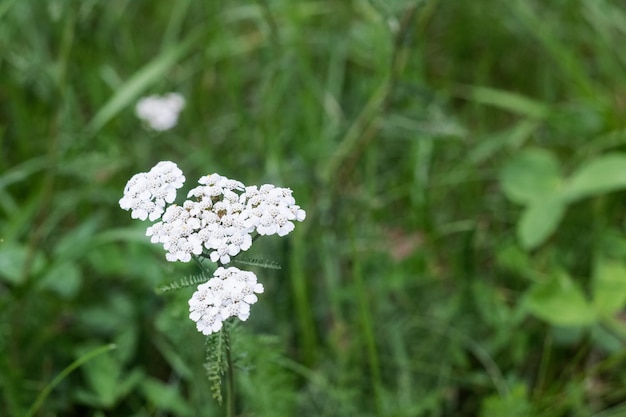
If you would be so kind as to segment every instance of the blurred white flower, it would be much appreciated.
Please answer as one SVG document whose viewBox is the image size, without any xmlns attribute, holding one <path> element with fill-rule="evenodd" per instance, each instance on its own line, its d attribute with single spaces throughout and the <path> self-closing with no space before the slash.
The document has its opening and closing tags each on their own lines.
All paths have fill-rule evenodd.
<svg viewBox="0 0 626 417">
<path fill-rule="evenodd" d="M 199 285 L 189 301 L 190 319 L 196 322 L 196 326 L 199 331 L 206 335 L 219 331 L 223 325 L 223 321 L 231 317 L 236 317 L 244 321 L 248 319 L 250 312 L 250 305 L 256 303 L 258 299 L 256 295 L 264 291 L 263 285 L 257 282 L 257 278 L 254 273 L 240 270 L 234 267 L 225 268 L 219 267 L 215 272 L 213 277 L 207 282 Z"/>
<path fill-rule="evenodd" d="M 148 172 L 135 174 L 126 184 L 123 197 L 119 201 L 120 207 L 125 210 L 131 210 L 131 217 L 145 220 L 148 218 L 153 221 L 159 218 L 164 211 L 165 203 L 172 203 L 176 196 L 176 190 L 182 187 L 185 178 L 182 172 L 175 163 L 168 161 L 161 161 Z"/>
<path fill-rule="evenodd" d="M 148 125 L 152 129 L 158 131 L 163 131 L 171 129 L 176 125 L 180 111 L 184 108 L 185 102 L 184 98 L 179 93 L 170 93 L 163 96 L 150 96 L 140 99 L 137 103 L 135 109 L 136 115 Z"/>
</svg>

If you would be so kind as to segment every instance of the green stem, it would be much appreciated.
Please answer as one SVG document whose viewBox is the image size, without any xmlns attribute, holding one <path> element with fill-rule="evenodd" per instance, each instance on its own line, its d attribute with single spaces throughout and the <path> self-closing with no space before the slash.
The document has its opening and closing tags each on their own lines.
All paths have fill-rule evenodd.
<svg viewBox="0 0 626 417">
<path fill-rule="evenodd" d="M 293 294 L 296 311 L 296 317 L 298 328 L 298 342 L 301 358 L 301 362 L 308 366 L 312 366 L 315 361 L 316 344 L 315 327 L 315 321 L 312 313 L 313 309 L 311 305 L 311 296 L 307 278 L 307 274 L 304 268 L 305 263 L 305 244 L 302 229 L 296 229 L 293 234 L 289 263 L 289 273 Z"/>
<path fill-rule="evenodd" d="M 54 388 L 73 371 L 89 360 L 101 354 L 116 348 L 116 344 L 109 344 L 95 349 L 85 354 L 73 362 L 56 376 L 40 393 L 26 415 L 26 417 L 33 417 L 45 400 Z"/>
<path fill-rule="evenodd" d="M 224 330 L 224 336 L 226 343 L 227 372 L 227 385 L 226 389 L 227 403 L 227 417 L 235 417 L 235 382 L 234 369 L 232 357 L 231 353 L 230 334 L 228 327 L 229 326 L 225 326 L 223 332 Z"/>
</svg>

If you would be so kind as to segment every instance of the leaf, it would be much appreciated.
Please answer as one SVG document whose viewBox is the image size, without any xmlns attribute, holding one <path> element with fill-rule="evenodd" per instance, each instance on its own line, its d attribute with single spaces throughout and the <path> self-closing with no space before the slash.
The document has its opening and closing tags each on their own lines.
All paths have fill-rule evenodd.
<svg viewBox="0 0 626 417">
<path fill-rule="evenodd" d="M 492 395 L 484 399 L 481 405 L 480 417 L 500 417 L 504 416 L 511 417 L 525 417 L 534 414 L 530 403 L 527 398 L 527 392 L 526 388 L 523 384 L 518 383 L 503 397 L 499 395 Z"/>
<path fill-rule="evenodd" d="M 543 103 L 522 95 L 503 90 L 477 86 L 467 86 L 460 89 L 461 94 L 469 99 L 482 104 L 490 105 L 535 119 L 543 119 L 550 114 L 550 108 Z"/>
<path fill-rule="evenodd" d="M 591 327 L 591 339 L 594 345 L 611 354 L 617 354 L 623 351 L 623 342 L 618 333 L 613 329 L 607 328 L 607 326 L 603 324 L 596 324 Z"/>
<path fill-rule="evenodd" d="M 123 398 L 127 396 L 139 383 L 144 377 L 144 373 L 141 369 L 136 368 L 122 376 L 116 385 L 115 398 L 115 404 Z M 109 408 L 115 405 L 107 402 L 103 402 L 102 398 L 99 395 L 101 394 L 85 389 L 84 387 L 80 387 L 75 392 L 75 396 L 77 401 L 95 408 Z"/>
<path fill-rule="evenodd" d="M 196 286 L 203 283 L 207 282 L 210 278 L 201 273 L 197 275 L 191 275 L 170 283 L 159 286 L 155 290 L 158 294 L 162 294 L 168 292 L 192 286 Z"/>
<path fill-rule="evenodd" d="M 167 385 L 160 381 L 154 378 L 145 378 L 141 384 L 142 391 L 149 402 L 153 404 L 158 410 L 170 411 L 179 416 L 189 416 L 193 415 L 193 411 L 185 401 L 183 397 L 176 388 L 176 386 L 171 385 Z"/>
<path fill-rule="evenodd" d="M 28 179 L 33 175 L 45 169 L 50 164 L 48 158 L 44 156 L 40 157 L 32 158 L 14 166 L 9 169 L 5 169 L 0 178 L 0 188 L 6 188 L 12 184 L 22 182 Z"/>
<path fill-rule="evenodd" d="M 178 375 L 179 375 L 184 379 L 193 379 L 194 372 L 190 367 L 182 355 L 178 346 L 176 346 L 161 334 L 156 334 L 152 336 L 152 341 L 163 357 Z"/>
<path fill-rule="evenodd" d="M 564 183 L 563 192 L 564 198 L 569 201 L 573 201 L 599 194 L 605 193 L 621 189 L 626 188 L 626 155 L 616 154 L 608 154 L 597 158 L 587 163 L 581 167 Z"/>
<path fill-rule="evenodd" d="M 518 222 L 517 229 L 517 236 L 523 248 L 529 250 L 536 248 L 543 243 L 553 234 L 564 214 L 566 206 L 559 198 L 553 198 L 552 199 L 538 200 L 527 207 Z"/>
<path fill-rule="evenodd" d="M 208 336 L 205 345 L 205 361 L 204 366 L 210 385 L 210 389 L 213 397 L 220 406 L 223 401 L 221 390 L 223 376 L 227 370 L 228 364 L 226 359 L 225 350 L 229 348 L 227 345 L 226 338 L 227 326 L 221 330 Z"/>
<path fill-rule="evenodd" d="M 567 326 L 578 326 L 592 324 L 596 319 L 595 311 L 585 297 L 581 289 L 564 273 L 557 273 L 549 281 L 536 284 L 529 290 L 525 299 L 525 306 L 533 315 L 554 325 Z"/>
<path fill-rule="evenodd" d="M 119 398 L 120 393 L 120 385 L 122 373 L 121 365 L 119 361 L 111 355 L 101 355 L 83 366 L 82 371 L 85 378 L 90 389 L 89 395 L 84 395 L 83 400 L 91 405 L 95 405 L 107 408 L 116 403 Z"/>
<path fill-rule="evenodd" d="M 62 261 L 54 264 L 46 273 L 38 283 L 39 287 L 50 290 L 56 293 L 60 296 L 66 299 L 72 299 L 79 291 L 82 283 L 80 270 L 74 263 Z"/>
<path fill-rule="evenodd" d="M 94 236 L 101 222 L 101 215 L 95 213 L 81 224 L 75 227 L 63 235 L 56 244 L 54 248 L 54 259 L 60 259 L 67 260 L 71 259 L 84 258 L 86 253 L 91 249 Z"/>
<path fill-rule="evenodd" d="M 31 417 L 35 415 L 41 406 L 54 388 L 61 382 L 71 373 L 86 362 L 104 353 L 116 348 L 116 346 L 112 344 L 108 344 L 97 348 L 85 353 L 65 368 L 49 383 L 40 392 L 35 401 L 26 414 L 26 417 Z"/>
<path fill-rule="evenodd" d="M 534 270 L 528 253 L 522 250 L 518 245 L 512 243 L 510 244 L 503 244 L 497 249 L 496 258 L 498 266 L 522 276 L 533 280 L 536 274 Z"/>
<path fill-rule="evenodd" d="M 623 262 L 605 259 L 601 259 L 596 264 L 593 277 L 593 306 L 598 315 L 603 316 L 612 316 L 621 310 L 626 302 L 626 267 Z"/>
<path fill-rule="evenodd" d="M 244 265 L 260 267 L 263 268 L 280 270 L 283 267 L 277 262 L 272 260 L 266 259 L 242 258 L 240 259 L 233 259 L 233 262 Z"/>
<path fill-rule="evenodd" d="M 471 164 L 478 164 L 483 162 L 492 156 L 503 148 L 512 149 L 517 149 L 525 142 L 540 125 L 540 123 L 532 120 L 523 120 L 518 123 L 502 131 L 491 134 L 483 139 L 482 137 L 478 144 L 471 151 L 468 156 L 468 159 Z"/>
<path fill-rule="evenodd" d="M 512 201 L 521 204 L 526 204 L 543 198 L 548 195 L 553 195 L 560 190 L 562 181 L 560 173 L 559 163 L 552 153 L 546 150 L 536 148 L 526 150 L 521 153 L 506 165 L 502 171 L 500 177 L 501 186 L 506 196 Z"/>
</svg>

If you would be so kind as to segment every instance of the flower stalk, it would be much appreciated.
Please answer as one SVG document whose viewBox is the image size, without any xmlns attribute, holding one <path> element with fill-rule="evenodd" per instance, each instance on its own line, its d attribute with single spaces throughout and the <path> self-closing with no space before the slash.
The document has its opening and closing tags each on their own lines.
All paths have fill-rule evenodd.
<svg viewBox="0 0 626 417">
<path fill-rule="evenodd" d="M 265 292 L 255 273 L 227 265 L 241 253 L 248 250 L 262 236 L 274 235 L 285 236 L 294 230 L 294 222 L 303 222 L 307 213 L 297 205 L 290 189 L 268 184 L 257 186 L 247 186 L 240 182 L 215 173 L 201 177 L 198 181 L 199 185 L 189 191 L 186 200 L 180 205 L 174 203 L 178 191 L 183 185 L 186 178 L 174 162 L 161 161 L 148 172 L 135 174 L 127 183 L 119 203 L 121 208 L 131 212 L 131 218 L 156 222 L 145 229 L 152 243 L 162 245 L 166 252 L 165 258 L 171 262 L 188 262 L 193 259 L 207 276 L 211 275 L 203 262 L 207 259 L 217 264 L 211 278 L 199 284 L 189 300 L 189 316 L 196 324 L 197 330 L 207 336 L 208 347 L 212 343 L 210 336 L 214 335 L 224 341 L 224 346 L 219 342 L 213 351 L 207 353 L 207 370 L 213 385 L 214 396 L 221 402 L 219 382 L 223 374 L 222 352 L 225 352 L 227 411 L 228 416 L 235 416 L 235 378 L 229 327 L 224 325 L 225 321 L 233 316 L 244 322 L 249 318 L 251 306 L 259 300 L 257 295 Z"/>
</svg>

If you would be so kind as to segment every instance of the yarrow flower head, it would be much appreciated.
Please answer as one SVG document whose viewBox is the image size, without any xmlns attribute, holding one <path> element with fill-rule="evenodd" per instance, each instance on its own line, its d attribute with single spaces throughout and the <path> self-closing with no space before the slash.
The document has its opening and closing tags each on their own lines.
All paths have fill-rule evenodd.
<svg viewBox="0 0 626 417">
<path fill-rule="evenodd" d="M 242 271 L 234 267 L 224 268 L 233 258 L 251 247 L 255 237 L 276 234 L 283 237 L 295 229 L 294 222 L 302 222 L 306 216 L 306 212 L 297 205 L 290 189 L 267 184 L 260 186 L 245 186 L 242 182 L 225 177 L 215 173 L 201 177 L 198 181 L 199 185 L 189 191 L 186 200 L 180 205 L 174 204 L 177 192 L 186 179 L 174 162 L 161 161 L 148 172 L 135 174 L 127 183 L 119 203 L 122 209 L 131 211 L 132 218 L 157 222 L 147 228 L 146 233 L 152 243 L 164 245 L 167 261 L 189 262 L 195 257 L 208 258 L 219 265 L 212 279 L 199 286 L 189 301 L 191 319 L 196 322 L 198 330 L 206 335 L 219 331 L 227 318 L 236 317 L 245 321 L 250 315 L 250 305 L 256 303 L 258 294 L 264 291 L 253 272 Z"/>
<path fill-rule="evenodd" d="M 250 306 L 258 301 L 256 294 L 263 293 L 264 289 L 262 284 L 258 283 L 256 275 L 252 272 L 239 270 L 235 267 L 219 267 L 215 272 L 213 277 L 207 282 L 199 285 L 189 301 L 190 319 L 194 321 L 198 330 L 206 335 L 219 331 L 223 325 L 223 321 L 231 317 L 236 317 L 243 321 L 247 320 L 250 314 Z"/>
<path fill-rule="evenodd" d="M 303 221 L 307 215 L 295 202 L 290 189 L 277 187 L 270 184 L 259 187 L 245 187 L 243 183 L 217 174 L 200 177 L 198 186 L 189 191 L 183 206 L 169 206 L 161 221 L 148 228 L 147 233 L 153 243 L 161 243 L 167 252 L 166 257 L 169 261 L 190 261 L 193 255 L 200 255 L 205 248 L 211 261 L 226 264 L 235 256 L 251 247 L 254 233 L 261 235 L 275 235 L 284 236 L 294 230 L 294 221 Z"/>
<path fill-rule="evenodd" d="M 153 221 L 159 218 L 164 211 L 165 203 L 172 203 L 176 196 L 176 190 L 182 187 L 185 178 L 182 172 L 175 163 L 168 161 L 161 161 L 148 172 L 135 174 L 126 184 L 123 197 L 119 201 L 120 207 L 125 210 L 131 210 L 131 217 L 143 220 L 149 219 Z"/>
<path fill-rule="evenodd" d="M 247 224 L 253 225 L 259 235 L 268 235 L 277 234 L 280 236 L 284 236 L 294 230 L 293 220 L 302 222 L 306 216 L 305 211 L 295 204 L 295 200 L 290 189 L 277 187 L 271 184 L 266 184 L 258 188 L 255 186 L 247 187 L 245 193 L 245 197 L 247 201 L 247 215 L 250 217 Z"/>
<path fill-rule="evenodd" d="M 151 96 L 145 97 L 138 101 L 135 108 L 136 115 L 148 125 L 152 129 L 156 131 L 164 131 L 173 128 L 177 123 L 180 111 L 184 108 L 185 102 L 184 98 L 179 93 L 170 93 L 163 96 Z"/>
</svg>

